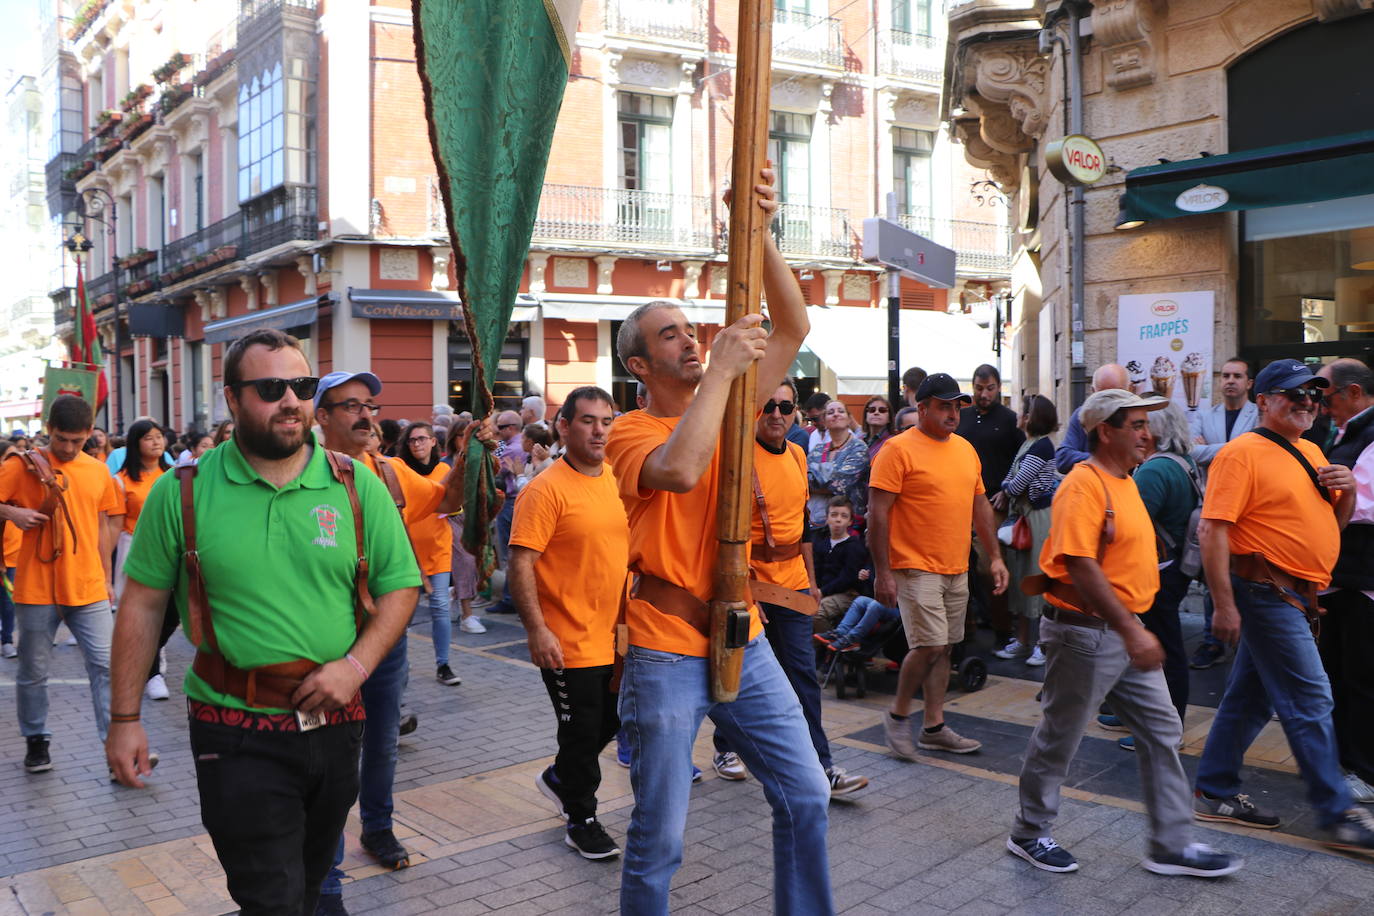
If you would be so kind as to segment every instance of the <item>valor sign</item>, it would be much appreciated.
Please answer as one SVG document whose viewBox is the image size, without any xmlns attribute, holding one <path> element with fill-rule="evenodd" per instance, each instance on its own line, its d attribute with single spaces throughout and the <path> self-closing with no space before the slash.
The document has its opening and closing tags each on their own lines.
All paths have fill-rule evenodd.
<svg viewBox="0 0 1374 916">
<path fill-rule="evenodd" d="M 1045 151 L 1045 163 L 1050 172 L 1067 185 L 1086 185 L 1094 183 L 1105 176 L 1107 167 L 1105 155 L 1099 145 L 1088 137 L 1077 134 L 1070 134 L 1047 145 Z"/>
</svg>

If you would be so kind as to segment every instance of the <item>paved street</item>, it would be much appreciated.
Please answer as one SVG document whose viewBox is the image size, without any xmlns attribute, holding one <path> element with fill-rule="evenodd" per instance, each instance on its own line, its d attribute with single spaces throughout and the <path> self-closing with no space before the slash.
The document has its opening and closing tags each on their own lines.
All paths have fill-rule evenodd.
<svg viewBox="0 0 1374 916">
<path fill-rule="evenodd" d="M 845 913 L 1374 913 L 1374 864 L 1330 854 L 1316 846 L 1292 763 L 1276 723 L 1255 743 L 1250 791 L 1285 814 L 1285 827 L 1275 832 L 1200 830 L 1200 840 L 1244 854 L 1250 865 L 1236 877 L 1216 882 L 1156 877 L 1139 868 L 1145 824 L 1133 755 L 1115 748 L 1115 734 L 1093 728 L 1071 773 L 1057 838 L 1083 863 L 1078 875 L 1049 875 L 1007 855 L 1003 846 L 1015 799 L 1015 767 L 1036 714 L 1035 681 L 1002 674 L 1015 668 L 995 664 L 987 688 L 953 696 L 949 707 L 954 727 L 987 742 L 982 754 L 905 763 L 884 754 L 878 717 L 896 678 L 874 673 L 866 699 L 836 700 L 828 690 L 825 713 L 838 764 L 872 778 L 871 788 L 831 808 L 830 846 L 836 906 Z M 412 628 L 410 706 L 420 716 L 421 730 L 402 741 L 397 782 L 397 833 L 415 853 L 411 869 L 384 874 L 358 851 L 352 823 L 345 899 L 352 913 L 614 913 L 619 864 L 584 862 L 563 845 L 560 825 L 531 781 L 552 756 L 554 724 L 543 688 L 525 657 L 522 632 L 513 618 L 489 617 L 487 635 L 455 634 L 455 662 L 464 684 L 452 689 L 434 683 L 427 627 Z M 25 775 L 13 701 L 15 661 L 0 659 L 0 733 L 8 736 L 0 766 L 0 871 L 10 892 L 0 898 L 0 916 L 10 913 L 217 914 L 234 911 L 200 820 L 182 703 L 145 703 L 145 718 L 163 759 L 147 791 L 109 785 L 76 648 L 56 648 L 52 696 L 53 772 Z M 695 756 L 707 779 L 694 789 L 684 864 L 673 885 L 675 913 L 770 913 L 770 824 L 758 784 L 722 782 L 709 769 L 709 725 L 699 739 Z M 622 840 L 632 803 L 626 772 L 606 756 L 601 819 Z M 1195 766 L 1212 710 L 1202 705 L 1190 710 L 1185 761 Z M 190 648 L 179 634 L 168 649 L 175 683 L 190 660 Z"/>
</svg>

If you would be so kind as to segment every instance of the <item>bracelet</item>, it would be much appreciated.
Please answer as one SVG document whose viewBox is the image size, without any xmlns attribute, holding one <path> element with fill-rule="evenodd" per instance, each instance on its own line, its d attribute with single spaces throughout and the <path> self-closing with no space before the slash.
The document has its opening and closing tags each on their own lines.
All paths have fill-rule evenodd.
<svg viewBox="0 0 1374 916">
<path fill-rule="evenodd" d="M 111 723 L 123 723 L 136 722 L 140 721 L 141 717 L 140 713 L 126 714 L 120 714 L 110 713 L 110 719 Z"/>
<path fill-rule="evenodd" d="M 352 665 L 365 680 L 370 676 L 367 670 L 357 659 L 353 657 L 351 653 L 345 654 L 345 659 L 352 664 Z"/>
</svg>

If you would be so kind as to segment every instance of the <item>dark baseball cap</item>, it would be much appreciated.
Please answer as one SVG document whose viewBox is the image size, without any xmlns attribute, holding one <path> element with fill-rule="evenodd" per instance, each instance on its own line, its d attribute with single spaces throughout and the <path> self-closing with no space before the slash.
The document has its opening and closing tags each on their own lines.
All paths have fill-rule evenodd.
<svg viewBox="0 0 1374 916">
<path fill-rule="evenodd" d="M 961 391 L 958 383 L 953 377 L 946 373 L 936 373 L 929 376 L 921 383 L 916 392 L 916 398 L 918 402 L 931 397 L 947 401 L 961 400 L 971 402 L 971 396 Z"/>
<path fill-rule="evenodd" d="M 1278 359 L 1265 366 L 1256 377 L 1254 390 L 1258 394 L 1266 394 L 1278 390 L 1295 388 L 1310 385 L 1324 389 L 1329 386 L 1328 380 L 1316 375 L 1308 365 L 1298 360 L 1290 359 Z"/>
</svg>

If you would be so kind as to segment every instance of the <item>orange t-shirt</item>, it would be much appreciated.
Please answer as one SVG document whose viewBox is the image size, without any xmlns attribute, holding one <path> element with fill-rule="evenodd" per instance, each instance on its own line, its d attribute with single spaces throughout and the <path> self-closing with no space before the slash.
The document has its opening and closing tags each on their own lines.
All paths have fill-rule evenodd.
<svg viewBox="0 0 1374 916">
<path fill-rule="evenodd" d="M 755 440 L 754 466 L 763 495 L 775 546 L 780 546 L 803 542 L 805 534 L 805 510 L 808 493 L 806 465 L 806 455 L 797 444 L 784 441 L 785 450 L 781 455 L 770 451 Z M 775 562 L 766 562 L 754 559 L 751 565 L 754 577 L 763 582 L 794 590 L 807 590 L 811 585 L 802 556 L 798 555 L 789 559 Z M 755 546 L 767 543 L 755 492 L 751 525 L 751 540 Z"/>
<path fill-rule="evenodd" d="M 413 471 L 401 459 L 382 458 L 394 471 L 406 504 L 402 514 L 407 527 L 434 514 L 446 493 L 441 481 L 450 469 L 444 465 L 444 473 L 437 478 L 426 478 Z M 365 452 L 361 460 L 375 474 L 382 479 L 377 467 L 377 457 Z"/>
<path fill-rule="evenodd" d="M 1218 451 L 1209 469 L 1202 517 L 1233 523 L 1229 533 L 1231 554 L 1261 553 L 1271 562 L 1296 577 L 1327 587 L 1340 550 L 1340 532 L 1331 504 L 1324 501 L 1297 460 L 1278 445 L 1255 433 L 1238 436 Z M 1329 463 L 1315 443 L 1300 439 L 1295 445 L 1314 468 L 1319 468 Z M 1333 499 L 1341 497 L 1341 491 L 1331 491 Z"/>
<path fill-rule="evenodd" d="M 717 550 L 716 528 L 718 489 L 719 444 L 707 469 L 696 486 L 685 494 L 640 487 L 640 472 L 647 457 L 667 441 L 680 418 L 660 418 L 638 410 L 624 414 L 614 421 L 605 451 L 614 472 L 630 525 L 629 564 L 632 571 L 648 573 L 684 588 L 703 601 L 711 601 Z M 647 602 L 633 597 L 626 606 L 630 643 L 643 648 L 698 657 L 709 657 L 709 640 L 682 618 L 659 611 Z M 750 640 L 763 631 L 755 607 L 751 605 Z"/>
<path fill-rule="evenodd" d="M 1101 561 L 1102 571 L 1126 610 L 1139 614 L 1150 610 L 1159 587 L 1157 543 L 1153 524 L 1133 478 L 1118 478 L 1084 462 L 1077 465 L 1062 481 L 1053 499 L 1049 535 L 1042 548 L 1038 564 L 1045 574 L 1062 582 L 1071 583 L 1064 557 L 1097 558 L 1106 509 L 1106 494 L 1110 493 L 1115 519 L 1114 539 L 1106 548 Z M 1072 610 L 1082 610 L 1072 608 L 1047 593 L 1044 597 L 1052 604 Z"/>
<path fill-rule="evenodd" d="M 953 576 L 967 571 L 972 537 L 973 499 L 984 492 L 980 460 L 971 443 L 954 433 L 941 442 L 914 427 L 887 440 L 875 458 L 870 475 L 870 487 L 898 495 L 889 514 L 889 556 L 891 569 L 913 569 Z"/>
<path fill-rule="evenodd" d="M 453 542 L 453 531 L 446 518 L 433 512 L 407 523 L 407 531 L 423 575 L 427 577 L 448 571 L 451 567 L 451 553 Z M 424 478 L 441 484 L 451 470 L 450 466 L 441 462 Z M 409 514 L 409 496 L 407 496 L 407 514 Z"/>
<path fill-rule="evenodd" d="M 7 523 L 4 528 L 3 539 L 3 555 L 5 568 L 15 568 L 18 562 L 23 540 L 23 531 L 12 523 Z"/>
<path fill-rule="evenodd" d="M 541 553 L 534 565 L 539 602 L 545 622 L 561 643 L 565 667 L 576 668 L 614 664 L 614 629 L 626 583 L 629 548 L 629 527 L 613 470 L 605 464 L 599 477 L 583 475 L 565 460 L 558 460 L 528 483 L 516 497 L 509 543 Z"/>
<path fill-rule="evenodd" d="M 148 494 L 156 480 L 165 472 L 159 468 L 152 471 L 143 470 L 140 480 L 134 481 L 123 469 L 116 475 L 123 489 L 125 510 L 123 532 L 133 535 L 141 511 Z"/>
<path fill-rule="evenodd" d="M 53 542 L 51 523 L 35 527 L 24 533 L 17 571 L 14 601 L 19 604 L 81 606 L 109 599 L 99 543 L 101 511 L 112 517 L 125 512 L 124 502 L 114 478 L 103 463 L 83 453 L 70 462 L 62 463 L 51 457 L 54 472 L 67 482 L 65 499 L 78 540 L 73 550 L 70 533 L 62 521 L 64 551 L 54 562 L 40 562 L 39 552 L 46 556 L 51 550 Z M 0 501 L 35 510 L 42 508 L 46 492 L 35 475 L 29 472 L 17 454 L 0 464 Z"/>
</svg>

